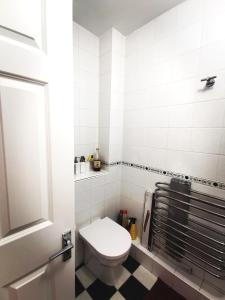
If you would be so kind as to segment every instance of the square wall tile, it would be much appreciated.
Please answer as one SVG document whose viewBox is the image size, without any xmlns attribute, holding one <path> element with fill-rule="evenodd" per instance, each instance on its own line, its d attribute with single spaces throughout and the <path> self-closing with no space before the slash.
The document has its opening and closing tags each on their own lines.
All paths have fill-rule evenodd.
<svg viewBox="0 0 225 300">
<path fill-rule="evenodd" d="M 223 70 L 225 67 L 225 58 L 223 54 L 225 50 L 225 40 L 221 41 L 218 41 L 201 48 L 200 52 L 199 63 L 199 72 L 207 76 L 210 72 L 214 72 L 217 70 Z"/>
<path fill-rule="evenodd" d="M 218 128 L 193 128 L 191 131 L 191 151 L 207 153 L 218 154 L 220 153 L 220 148 L 222 137 L 222 129 Z"/>
<path fill-rule="evenodd" d="M 141 148 L 139 151 L 140 155 L 137 161 L 137 163 L 140 163 L 149 166 L 162 169 L 165 169 L 167 165 L 166 166 L 167 156 L 167 150 L 163 149 L 159 149 L 146 147 L 145 148 Z"/>
<path fill-rule="evenodd" d="M 178 11 L 176 7 L 172 9 L 171 9 L 165 13 L 154 19 L 154 25 L 155 39 L 156 41 L 173 35 L 176 34 L 176 33 L 178 29 Z"/>
<path fill-rule="evenodd" d="M 217 174 L 217 180 L 221 182 L 225 182 L 225 171 L 224 173 L 225 167 L 225 156 L 223 155 L 219 155 L 221 156 L 218 156 Z"/>
<path fill-rule="evenodd" d="M 101 56 L 108 52 L 112 49 L 112 29 L 109 29 L 108 31 L 103 34 L 100 38 L 100 56 Z"/>
<path fill-rule="evenodd" d="M 80 68 L 89 72 L 97 76 L 98 76 L 99 70 L 99 65 L 98 56 L 92 54 L 88 51 L 81 49 L 79 51 L 79 66 Z"/>
<path fill-rule="evenodd" d="M 91 196 L 91 189 L 90 184 L 88 180 L 83 180 L 81 181 L 77 181 L 75 184 L 76 201 L 75 204 L 76 212 L 85 210 L 86 209 L 88 210 L 90 207 L 92 199 Z"/>
<path fill-rule="evenodd" d="M 108 52 L 104 54 L 105 55 L 100 56 L 100 74 L 103 75 L 106 73 L 111 73 L 112 67 L 112 55 L 111 51 Z"/>
<path fill-rule="evenodd" d="M 186 27 L 178 33 L 174 42 L 177 48 L 176 50 L 178 55 L 185 54 L 183 53 L 193 51 L 195 50 L 199 48 L 200 48 L 201 43 L 202 29 L 202 23 L 199 21 L 195 22 L 197 23 L 190 24 L 190 26 Z"/>
<path fill-rule="evenodd" d="M 212 4 L 213 3 L 209 0 L 205 0 L 204 2 L 203 13 L 204 18 L 208 19 L 209 18 L 214 18 L 219 14 L 224 11 L 225 11 L 225 4 L 223 0 L 220 0 L 218 1 L 216 6 Z"/>
<path fill-rule="evenodd" d="M 222 131 L 222 136 L 220 146 L 220 154 L 221 154 L 225 155 L 225 128 L 223 128 Z"/>
<path fill-rule="evenodd" d="M 98 125 L 98 116 L 97 112 L 95 113 L 94 114 L 92 109 L 81 109 L 80 112 L 80 126 L 85 127 L 97 127 Z"/>
<path fill-rule="evenodd" d="M 89 51 L 97 56 L 99 55 L 99 38 L 87 30 L 83 27 L 79 25 L 78 24 L 79 38 L 79 47 L 84 50 Z"/>
<path fill-rule="evenodd" d="M 90 196 L 92 201 L 92 205 L 93 205 L 103 202 L 105 198 L 104 186 L 95 187 L 95 185 L 92 189 L 91 196 Z"/>
<path fill-rule="evenodd" d="M 173 127 L 177 128 L 182 127 L 186 127 L 188 128 L 192 126 L 192 122 L 194 110 L 193 106 L 190 104 L 185 104 L 187 105 L 182 105 L 172 106 L 169 110 L 169 127 Z"/>
<path fill-rule="evenodd" d="M 197 22 L 202 21 L 203 14 L 204 0 L 197 0 L 199 1 L 193 0 L 188 0 L 190 1 L 186 1 L 177 6 L 178 22 L 178 26 L 182 31 L 184 27 L 188 27 L 191 25 L 196 23 Z"/>
<path fill-rule="evenodd" d="M 89 225 L 91 222 L 91 210 L 89 209 L 85 209 L 83 210 L 79 210 L 81 211 L 75 210 L 75 218 L 76 226 L 76 230 L 78 230 L 83 227 Z"/>
<path fill-rule="evenodd" d="M 79 143 L 82 144 L 97 144 L 98 142 L 98 128 L 96 127 L 80 127 L 79 130 Z"/>
<path fill-rule="evenodd" d="M 93 110 L 98 111 L 98 107 L 99 93 L 96 91 L 92 91 L 84 89 L 80 89 L 80 95 L 79 93 L 80 101 L 80 109 L 95 109 Z"/>
<path fill-rule="evenodd" d="M 180 150 L 189 151 L 191 150 L 191 129 L 189 128 L 169 128 L 168 133 L 168 149 Z"/>
<path fill-rule="evenodd" d="M 225 24 L 225 8 L 224 11 L 218 11 L 218 13 L 214 18 L 208 17 L 204 18 L 203 29 L 202 37 L 202 41 L 201 43 L 203 46 L 217 41 L 222 41 L 223 39 L 223 32 L 222 28 L 224 28 Z"/>
<path fill-rule="evenodd" d="M 214 101 L 200 102 L 192 105 L 192 111 L 193 117 L 192 126 L 195 127 L 212 127 L 210 128 L 219 127 L 223 127 L 224 125 L 225 105 L 225 100 L 216 100 L 218 101 Z"/>
<path fill-rule="evenodd" d="M 145 139 L 148 147 L 155 148 L 166 148 L 167 146 L 168 128 L 147 128 L 146 130 L 146 135 Z M 143 130 L 144 131 L 145 133 L 145 130 Z M 143 145 L 142 143 L 141 145 Z M 140 134 L 141 136 L 141 133 Z"/>
</svg>

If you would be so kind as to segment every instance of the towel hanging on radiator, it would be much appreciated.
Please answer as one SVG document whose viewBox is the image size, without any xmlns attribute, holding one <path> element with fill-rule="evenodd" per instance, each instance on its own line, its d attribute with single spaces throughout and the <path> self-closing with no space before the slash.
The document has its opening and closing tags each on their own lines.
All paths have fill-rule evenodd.
<svg viewBox="0 0 225 300">
<path fill-rule="evenodd" d="M 142 223 L 141 241 L 142 246 L 148 249 L 149 232 L 150 228 L 150 222 L 152 203 L 152 198 L 153 194 L 151 190 L 147 190 L 145 193 L 145 197 L 143 214 Z"/>
<path fill-rule="evenodd" d="M 176 235 L 177 238 L 182 238 L 182 234 L 179 234 L 176 230 L 176 229 L 180 230 L 179 225 L 174 226 L 174 222 L 170 221 L 171 219 L 176 222 L 181 223 L 184 225 L 188 225 L 188 213 L 171 207 L 172 208 L 168 210 L 168 217 L 167 222 L 169 230 L 169 234 L 168 234 L 167 233 L 166 246 L 169 253 L 171 248 L 177 251 L 179 249 L 172 243 L 177 241 L 170 235 L 171 234 Z M 174 178 L 172 178 L 169 186 L 171 190 L 175 190 L 186 194 L 190 194 L 190 189 L 191 187 L 190 183 L 186 182 L 186 183 L 182 182 L 178 179 Z M 189 206 L 188 206 L 183 203 L 178 203 L 171 199 L 169 199 L 169 204 L 175 205 L 180 208 L 182 209 L 189 210 Z M 176 195 L 177 199 L 181 200 L 187 203 L 190 203 L 190 198 L 185 197 L 181 195 Z M 175 194 L 171 191 L 168 193 L 169 197 L 173 198 Z M 184 250 L 180 250 L 180 254 L 184 254 Z M 180 246 L 184 246 L 185 245 L 181 242 L 180 241 Z M 182 257 L 177 255 L 177 258 L 179 259 Z M 175 230 L 172 228 L 175 227 Z"/>
</svg>

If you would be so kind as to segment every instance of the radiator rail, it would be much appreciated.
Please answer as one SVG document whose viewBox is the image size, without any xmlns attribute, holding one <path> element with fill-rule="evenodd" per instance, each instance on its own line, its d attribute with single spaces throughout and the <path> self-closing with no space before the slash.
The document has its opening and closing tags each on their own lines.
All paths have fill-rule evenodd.
<svg viewBox="0 0 225 300">
<path fill-rule="evenodd" d="M 183 180 L 173 178 L 170 183 L 157 182 L 155 191 L 153 195 L 150 230 L 149 237 L 149 250 L 153 252 L 155 245 L 164 252 L 174 258 L 179 263 L 191 263 L 202 269 L 212 275 L 221 279 L 225 279 L 225 200 L 219 197 L 196 191 L 191 189 L 191 183 Z"/>
</svg>

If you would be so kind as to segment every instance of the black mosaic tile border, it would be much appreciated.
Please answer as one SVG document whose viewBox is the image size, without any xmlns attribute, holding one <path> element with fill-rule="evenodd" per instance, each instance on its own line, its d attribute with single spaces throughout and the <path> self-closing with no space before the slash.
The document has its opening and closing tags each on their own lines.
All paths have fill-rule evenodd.
<svg viewBox="0 0 225 300">
<path fill-rule="evenodd" d="M 111 166 L 122 165 L 139 169 L 152 173 L 153 173 L 170 177 L 173 177 L 204 185 L 220 189 L 225 190 L 225 183 L 214 181 L 207 179 L 201 178 L 194 176 L 184 174 L 166 170 L 156 168 L 148 166 L 136 164 L 128 162 L 122 161 L 117 161 L 119 162 L 114 162 L 110 163 L 104 162 L 104 165 L 109 166 Z"/>
<path fill-rule="evenodd" d="M 108 163 L 109 162 L 104 162 L 102 163 L 106 166 L 112 166 L 121 165 L 124 163 L 121 161 L 117 161 L 119 162 L 114 162 Z"/>
</svg>

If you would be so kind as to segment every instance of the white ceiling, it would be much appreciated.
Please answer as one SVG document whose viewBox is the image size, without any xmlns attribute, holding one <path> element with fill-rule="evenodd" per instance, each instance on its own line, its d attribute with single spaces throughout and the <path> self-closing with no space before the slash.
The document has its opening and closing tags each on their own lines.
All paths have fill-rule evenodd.
<svg viewBox="0 0 225 300">
<path fill-rule="evenodd" d="M 140 27 L 159 15 L 182 2 L 186 0 L 74 0 L 74 20 L 81 25 L 90 31 L 99 36 L 103 34 L 107 30 L 112 27 L 113 27 L 120 31 L 122 34 L 127 35 Z"/>
</svg>

